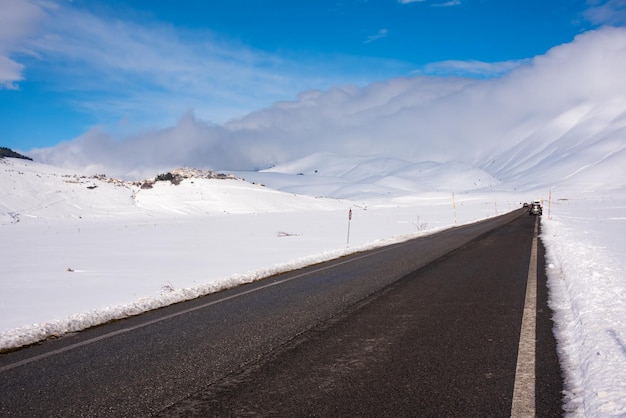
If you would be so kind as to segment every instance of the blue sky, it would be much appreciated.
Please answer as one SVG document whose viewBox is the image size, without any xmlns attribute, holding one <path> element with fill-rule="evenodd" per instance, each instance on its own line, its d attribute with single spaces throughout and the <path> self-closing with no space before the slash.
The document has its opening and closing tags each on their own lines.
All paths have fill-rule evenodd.
<svg viewBox="0 0 626 418">
<path fill-rule="evenodd" d="M 434 76 L 497 77 L 558 45 L 572 41 L 576 35 L 604 25 L 624 25 L 625 0 L 325 0 L 305 1 L 281 0 L 175 1 L 0 0 L 0 145 L 24 151 L 70 141 L 97 127 L 107 132 L 116 141 L 175 125 L 187 113 L 207 123 L 219 125 L 284 100 L 294 100 L 300 92 L 350 84 L 362 87 L 374 82 L 399 77 Z"/>
</svg>

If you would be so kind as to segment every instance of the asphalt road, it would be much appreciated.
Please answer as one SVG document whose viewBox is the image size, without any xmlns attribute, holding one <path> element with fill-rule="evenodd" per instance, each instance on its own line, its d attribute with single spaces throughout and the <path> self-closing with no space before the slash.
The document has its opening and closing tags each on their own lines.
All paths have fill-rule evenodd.
<svg viewBox="0 0 626 418">
<path fill-rule="evenodd" d="M 535 218 L 520 211 L 430 236 L 321 264 L 44 343 L 0 356 L 0 416 L 459 416 L 510 416 L 517 354 Z M 561 381 L 546 300 L 541 248 L 539 248 L 536 366 L 537 378 L 535 402 L 538 416 L 560 416 Z"/>
</svg>

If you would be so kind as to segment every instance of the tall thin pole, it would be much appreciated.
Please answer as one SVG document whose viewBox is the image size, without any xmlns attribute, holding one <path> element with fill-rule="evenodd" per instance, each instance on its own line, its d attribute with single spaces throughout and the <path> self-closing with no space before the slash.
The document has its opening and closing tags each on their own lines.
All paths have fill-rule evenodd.
<svg viewBox="0 0 626 418">
<path fill-rule="evenodd" d="M 548 220 L 551 220 L 551 216 L 550 212 L 551 208 L 551 190 L 549 191 L 548 208 Z"/>
<path fill-rule="evenodd" d="M 452 200 L 454 215 L 454 224 L 457 225 L 456 205 L 455 202 L 454 191 L 453 193 L 452 191 Z"/>
<path fill-rule="evenodd" d="M 347 242 L 347 246 L 349 246 L 350 232 L 350 227 L 352 216 L 352 211 L 350 207 L 348 217 L 348 225 Z"/>
</svg>

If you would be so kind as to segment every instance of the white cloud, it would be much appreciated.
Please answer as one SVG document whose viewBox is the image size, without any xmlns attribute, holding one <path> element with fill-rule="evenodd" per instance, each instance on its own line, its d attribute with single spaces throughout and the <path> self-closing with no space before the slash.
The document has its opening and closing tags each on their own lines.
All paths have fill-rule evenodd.
<svg viewBox="0 0 626 418">
<path fill-rule="evenodd" d="M 368 37 L 364 43 L 370 43 L 379 39 L 386 37 L 388 34 L 388 30 L 386 29 L 381 29 L 374 35 L 372 35 L 368 36 Z"/>
<path fill-rule="evenodd" d="M 611 25 L 626 25 L 626 0 L 594 0 L 589 2 L 592 6 L 585 12 L 585 16 L 591 23 L 602 25 L 606 24 Z"/>
<path fill-rule="evenodd" d="M 302 92 L 294 101 L 283 101 L 223 125 L 209 124 L 189 113 L 171 127 L 137 134 L 120 141 L 101 130 L 94 130 L 73 141 L 49 149 L 30 152 L 39 161 L 74 167 L 101 167 L 96 171 L 114 175 L 136 175 L 140 172 L 153 173 L 178 166 L 232 170 L 259 169 L 321 151 L 333 152 L 340 155 L 385 155 L 413 161 L 454 161 L 485 167 L 507 175 L 517 174 L 549 161 L 566 166 L 567 157 L 576 143 L 595 141 L 610 149 L 624 137 L 616 134 L 626 123 L 624 112 L 626 84 L 622 69 L 626 67 L 626 29 L 605 28 L 578 36 L 573 42 L 559 46 L 517 67 L 517 63 L 445 63 L 444 67 L 492 73 L 495 67 L 507 75 L 483 79 L 430 77 L 394 78 L 360 87 L 352 85 Z M 511 148 L 525 157 L 518 161 L 508 161 Z"/>
<path fill-rule="evenodd" d="M 451 0 L 446 2 L 440 3 L 435 3 L 431 5 L 434 7 L 449 7 L 459 5 L 463 3 L 459 0 Z M 425 0 L 398 0 L 398 3 L 402 4 L 421 3 L 427 1 Z"/>
<path fill-rule="evenodd" d="M 441 76 L 460 76 L 467 77 L 488 78 L 501 76 L 510 72 L 521 65 L 528 64 L 529 60 L 507 61 L 491 63 L 473 60 L 468 61 L 450 60 L 437 62 L 425 65 L 422 69 L 416 72 L 417 74 Z"/>
<path fill-rule="evenodd" d="M 358 84 L 364 84 L 382 74 L 407 72 L 408 65 L 384 60 L 360 59 L 358 65 L 352 57 L 333 56 L 333 60 L 270 54 L 218 36 L 210 31 L 182 29 L 156 21 L 130 21 L 118 18 L 115 11 L 107 12 L 101 4 L 97 15 L 82 7 L 60 4 L 55 7 L 38 8 L 42 16 L 36 34 L 21 40 L 20 47 L 30 52 L 30 61 L 26 64 L 30 73 L 45 72 L 48 89 L 71 98 L 67 105 L 81 112 L 91 114 L 118 137 L 147 128 L 172 126 L 178 116 L 191 109 L 202 119 L 220 123 L 270 105 L 274 101 L 293 96 L 306 88 L 327 88 L 349 79 Z M 4 64 L 8 84 L 18 81 L 23 66 Z"/>
<path fill-rule="evenodd" d="M 266 54 L 215 40 L 211 33 L 187 33 L 175 30 L 170 26 L 156 23 L 140 24 L 94 15 L 76 8 L 61 8 L 50 14 L 45 27 L 46 35 L 33 40 L 30 44 L 50 66 L 50 70 L 56 77 L 58 90 L 72 89 L 76 92 L 96 93 L 96 100 L 78 100 L 81 106 L 90 111 L 121 116 L 144 108 L 161 115 L 181 112 L 190 107 L 202 108 L 202 104 L 210 101 L 226 103 L 226 108 L 238 107 L 241 97 L 238 93 L 243 85 L 249 89 L 248 99 L 259 106 L 262 97 L 281 95 L 290 91 L 284 86 L 291 80 L 283 79 L 276 68 L 289 68 L 294 64 Z M 221 119 L 224 114 L 206 114 L 208 119 Z M 209 112 L 219 107 L 211 105 Z"/>
<path fill-rule="evenodd" d="M 0 0 L 0 48 L 0 88 L 17 89 L 19 81 L 23 80 L 23 74 L 24 66 L 9 56 L 17 52 L 26 53 L 20 46 L 22 40 L 36 32 L 36 24 L 43 16 L 42 6 L 37 2 L 25 0 Z"/>
<path fill-rule="evenodd" d="M 460 0 L 453 0 L 442 3 L 436 3 L 432 5 L 435 7 L 450 7 L 460 5 L 462 4 Z"/>
<path fill-rule="evenodd" d="M 0 88 L 13 89 L 18 89 L 16 82 L 23 80 L 22 71 L 24 66 L 6 57 L 0 55 Z"/>
</svg>

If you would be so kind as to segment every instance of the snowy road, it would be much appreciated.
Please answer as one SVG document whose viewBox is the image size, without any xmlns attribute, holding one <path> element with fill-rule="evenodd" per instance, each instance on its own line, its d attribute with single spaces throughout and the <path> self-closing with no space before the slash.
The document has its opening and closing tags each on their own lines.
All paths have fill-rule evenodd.
<svg viewBox="0 0 626 418">
<path fill-rule="evenodd" d="M 265 406 L 252 398 L 238 398 L 239 388 L 251 386 L 250 392 L 265 388 L 281 398 L 286 386 L 301 392 L 285 395 L 300 412 L 343 406 L 348 413 L 355 405 L 408 407 L 393 396 L 406 399 L 404 391 L 430 389 L 413 398 L 411 405 L 422 408 L 425 400 L 434 401 L 431 391 L 453 399 L 452 404 L 466 411 L 468 402 L 483 411 L 503 411 L 510 406 L 520 324 L 534 219 L 515 213 L 447 231 L 440 234 L 344 258 L 135 317 L 0 356 L 0 415 L 31 416 L 139 416 L 160 413 L 168 415 L 193 407 L 203 416 L 218 410 L 214 401 L 220 401 L 221 412 L 234 411 L 228 407 L 255 405 L 258 413 L 278 407 L 274 397 L 263 395 Z M 371 402 L 344 403 L 345 395 L 365 395 Z M 318 378 L 324 379 L 328 391 L 311 392 Z M 351 332 L 361 327 L 378 332 L 376 337 Z M 337 357 L 346 360 L 339 369 L 325 367 Z M 303 380 L 302 368 L 319 372 L 319 376 Z M 323 397 L 329 393 L 339 397 L 340 403 L 334 406 Z M 544 314 L 536 329 L 544 329 L 550 315 Z M 543 387 L 538 394 L 555 393 Z M 317 410 L 322 415 L 337 410 Z M 416 348 L 406 341 L 420 341 Z M 545 356 L 539 362 L 546 371 Z M 380 294 L 381 288 L 396 283 Z M 504 270 L 501 263 L 513 264 Z M 364 365 L 353 370 L 350 364 Z M 435 381 L 445 389 L 438 391 Z"/>
</svg>

